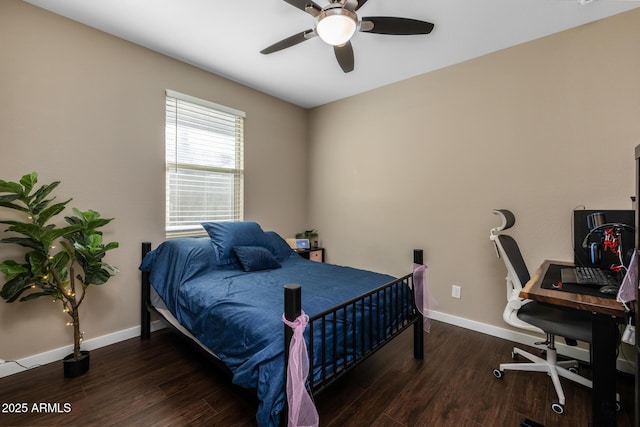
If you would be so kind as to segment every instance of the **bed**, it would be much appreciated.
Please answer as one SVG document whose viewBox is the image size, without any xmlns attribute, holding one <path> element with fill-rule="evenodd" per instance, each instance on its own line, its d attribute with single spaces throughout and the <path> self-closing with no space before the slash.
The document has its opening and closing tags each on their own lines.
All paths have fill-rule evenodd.
<svg viewBox="0 0 640 427">
<path fill-rule="evenodd" d="M 277 233 L 263 231 L 256 222 L 202 224 L 210 236 L 170 239 L 152 250 L 150 243 L 142 243 L 142 276 L 141 337 L 146 340 L 150 335 L 150 313 L 156 313 L 175 330 L 186 336 L 207 352 L 215 363 L 231 376 L 233 383 L 255 391 L 259 401 L 256 419 L 259 426 L 277 426 L 286 414 L 285 375 L 291 331 L 283 322 L 283 311 L 287 319 L 294 320 L 304 311 L 309 319 L 304 334 L 309 360 L 309 374 L 306 387 L 312 395 L 320 392 L 409 327 L 414 325 L 414 358 L 423 359 L 423 317 L 416 308 L 412 273 L 399 278 L 368 271 L 307 260 L 298 255 Z M 419 250 L 414 256 L 422 257 Z"/>
</svg>

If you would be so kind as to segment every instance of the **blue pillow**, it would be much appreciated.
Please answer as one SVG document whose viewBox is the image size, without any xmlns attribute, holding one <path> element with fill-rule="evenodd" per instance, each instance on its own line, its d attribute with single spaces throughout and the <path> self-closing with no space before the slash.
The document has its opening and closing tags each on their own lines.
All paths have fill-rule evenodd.
<svg viewBox="0 0 640 427">
<path fill-rule="evenodd" d="M 233 251 L 233 246 L 260 246 L 267 247 L 268 240 L 264 232 L 258 224 L 254 222 L 214 222 L 210 223 L 201 223 L 212 240 L 216 253 L 217 261 L 219 265 L 235 264 L 236 260 Z"/>
<path fill-rule="evenodd" d="M 266 231 L 265 234 L 268 240 L 268 245 L 267 247 L 278 261 L 281 261 L 289 258 L 294 251 L 284 239 L 280 235 L 273 231 Z"/>
<path fill-rule="evenodd" d="M 281 266 L 268 249 L 261 246 L 235 246 L 233 249 L 244 271 L 249 272 L 270 269 L 280 268 Z"/>
</svg>

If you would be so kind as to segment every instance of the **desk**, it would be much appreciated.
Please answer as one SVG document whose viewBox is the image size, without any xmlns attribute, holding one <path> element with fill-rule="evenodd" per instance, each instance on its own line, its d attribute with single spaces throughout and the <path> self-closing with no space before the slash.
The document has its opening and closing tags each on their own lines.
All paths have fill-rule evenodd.
<svg viewBox="0 0 640 427">
<path fill-rule="evenodd" d="M 624 320 L 624 309 L 622 304 L 613 299 L 541 288 L 542 280 L 551 280 L 560 281 L 559 277 L 546 277 L 551 264 L 573 266 L 571 262 L 545 261 L 542 265 L 534 274 L 520 293 L 520 297 L 567 308 L 591 312 L 593 316 L 592 327 L 592 343 L 593 425 L 599 427 L 616 426 L 616 356 L 618 345 L 618 323 Z"/>
</svg>

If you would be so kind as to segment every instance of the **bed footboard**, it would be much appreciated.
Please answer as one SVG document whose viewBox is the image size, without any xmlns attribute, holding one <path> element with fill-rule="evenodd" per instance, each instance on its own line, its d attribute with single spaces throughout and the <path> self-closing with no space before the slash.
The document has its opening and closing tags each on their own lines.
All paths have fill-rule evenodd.
<svg viewBox="0 0 640 427">
<path fill-rule="evenodd" d="M 414 294 L 413 274 L 408 274 L 365 294 L 309 318 L 309 346 L 308 344 L 310 374 L 308 380 L 310 390 L 315 394 L 323 390 L 351 369 L 361 363 L 413 324 L 414 358 L 423 359 L 424 353 L 423 316 L 416 306 Z M 297 284 L 285 285 L 285 318 L 293 322 L 301 313 L 301 286 Z M 288 353 L 292 332 L 291 328 L 285 326 L 285 364 L 288 360 Z M 414 250 L 414 264 L 423 264 L 423 250 Z M 319 358 L 314 358 L 315 352 L 322 352 Z M 313 359 L 321 359 L 319 366 Z M 315 378 L 314 373 L 320 372 L 319 378 Z M 314 342 L 319 338 L 320 342 Z"/>
</svg>

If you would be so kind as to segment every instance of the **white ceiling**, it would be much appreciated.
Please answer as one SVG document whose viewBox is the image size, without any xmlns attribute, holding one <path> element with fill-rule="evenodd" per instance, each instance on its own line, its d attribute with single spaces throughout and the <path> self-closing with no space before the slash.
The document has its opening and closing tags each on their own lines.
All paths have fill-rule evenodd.
<svg viewBox="0 0 640 427">
<path fill-rule="evenodd" d="M 209 71 L 306 108 L 313 107 L 389 84 L 638 7 L 640 0 L 597 0 L 584 4 L 573 0 L 369 0 L 358 12 L 359 16 L 393 16 L 418 19 L 435 23 L 435 28 L 430 35 L 398 36 L 357 33 L 352 40 L 355 57 L 355 71 L 344 74 L 335 60 L 332 47 L 317 38 L 269 55 L 259 54 L 260 50 L 286 37 L 314 27 L 314 19 L 306 13 L 281 0 L 24 0 L 32 4 Z M 325 6 L 329 0 L 314 0 L 321 6 Z"/>
</svg>

